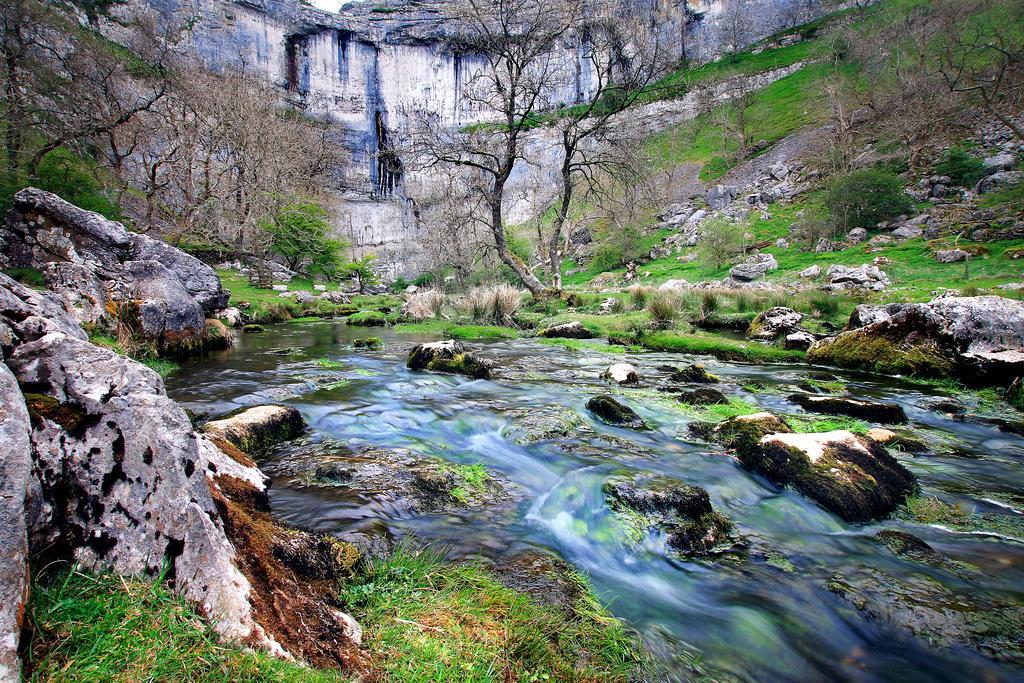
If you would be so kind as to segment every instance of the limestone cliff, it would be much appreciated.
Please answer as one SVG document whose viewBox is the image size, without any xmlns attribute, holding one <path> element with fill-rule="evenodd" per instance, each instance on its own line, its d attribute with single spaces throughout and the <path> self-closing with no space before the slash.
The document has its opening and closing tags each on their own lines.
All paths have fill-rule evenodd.
<svg viewBox="0 0 1024 683">
<path fill-rule="evenodd" d="M 390 136 L 400 136 L 410 123 L 425 116 L 436 116 L 442 123 L 457 126 L 479 121 L 485 114 L 463 97 L 464 86 L 480 66 L 478 57 L 453 51 L 444 39 L 452 24 L 444 19 L 444 1 L 374 3 L 350 2 L 336 14 L 318 10 L 294 0 L 136 0 L 121 11 L 156 10 L 166 23 L 196 19 L 188 47 L 209 69 L 218 70 L 242 67 L 262 73 L 281 90 L 282 98 L 308 114 L 336 125 L 349 155 L 332 194 L 338 201 L 338 231 L 349 239 L 360 254 L 376 253 L 383 261 L 415 269 L 421 225 L 419 213 L 441 191 L 437 183 L 405 172 L 402 162 L 383 153 Z M 711 60 L 729 44 L 728 18 L 735 2 L 723 0 L 634 0 L 650 15 L 677 56 L 699 61 Z M 748 43 L 824 11 L 819 2 L 792 0 L 737 0 L 743 12 L 743 43 Z M 592 86 L 585 56 L 586 38 L 568 37 L 557 49 L 567 71 L 576 75 L 547 98 L 553 103 L 580 101 Z M 518 177 L 519 190 L 545 182 L 542 168 L 538 177 Z M 530 201 L 512 212 L 514 221 L 538 210 Z M 543 141 L 535 141 L 541 167 L 546 164 Z"/>
</svg>

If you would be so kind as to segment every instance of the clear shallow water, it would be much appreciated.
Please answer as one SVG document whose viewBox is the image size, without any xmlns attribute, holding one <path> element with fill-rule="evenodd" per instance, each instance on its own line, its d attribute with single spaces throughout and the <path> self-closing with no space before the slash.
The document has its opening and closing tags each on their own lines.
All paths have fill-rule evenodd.
<svg viewBox="0 0 1024 683">
<path fill-rule="evenodd" d="M 404 363 L 409 347 L 428 338 L 350 328 L 336 321 L 274 325 L 263 335 L 239 335 L 235 348 L 189 361 L 166 382 L 171 396 L 198 413 L 217 414 L 245 405 L 281 401 L 300 409 L 310 426 L 307 440 L 332 439 L 355 446 L 400 448 L 461 463 L 482 462 L 519 486 L 524 500 L 516 506 L 456 514 L 413 515 L 385 496 L 365 496 L 334 488 L 307 487 L 290 478 L 275 478 L 271 499 L 277 515 L 290 522 L 340 536 L 415 537 L 448 545 L 454 557 L 478 555 L 497 560 L 525 549 L 551 550 L 588 574 L 596 591 L 616 615 L 628 620 L 667 664 L 670 678 L 687 679 L 692 658 L 719 677 L 741 680 L 941 680 L 1024 680 L 1021 669 L 991 661 L 966 648 L 940 649 L 858 611 L 824 586 L 835 573 L 853 581 L 871 567 L 901 579 L 937 581 L 953 589 L 984 592 L 1024 604 L 1024 543 L 894 521 L 860 527 L 847 525 L 795 493 L 781 492 L 745 470 L 719 449 L 686 438 L 687 418 L 650 390 L 622 390 L 622 398 L 656 427 L 646 434 L 612 428 L 594 421 L 583 406 L 592 395 L 609 389 L 597 378 L 606 365 L 626 359 L 647 381 L 665 376 L 656 367 L 694 360 L 680 354 L 615 355 L 544 345 L 528 340 L 482 340 L 470 344 L 497 366 L 495 381 L 409 372 Z M 925 394 L 886 378 L 829 371 L 845 380 L 856 395 L 900 402 L 913 422 L 949 434 L 973 457 L 898 456 L 920 479 L 924 492 L 981 510 L 1020 514 L 997 495 L 1024 492 L 1024 440 L 984 425 L 954 421 L 916 406 Z M 730 517 L 749 544 L 749 557 L 687 560 L 665 553 L 663 537 L 652 535 L 639 548 L 629 544 L 604 503 L 600 486 L 609 476 L 638 470 L 664 473 L 707 489 L 716 508 Z M 734 365 L 700 358 L 727 383 L 721 390 L 778 412 L 799 413 L 780 393 L 749 394 L 739 387 L 754 380 L 770 385 L 792 385 L 816 371 L 807 367 Z M 872 536 L 883 527 L 905 528 L 949 556 L 980 568 L 967 578 L 895 557 Z M 578 436 L 521 446 L 513 432 L 539 410 L 577 413 L 583 430 Z M 382 335 L 386 346 L 378 352 L 355 352 L 348 346 L 354 337 Z M 787 572 L 765 561 L 772 551 L 786 558 L 796 570 Z M 315 361 L 325 356 L 342 365 L 323 369 Z M 270 470 L 281 453 L 260 462 Z"/>
</svg>

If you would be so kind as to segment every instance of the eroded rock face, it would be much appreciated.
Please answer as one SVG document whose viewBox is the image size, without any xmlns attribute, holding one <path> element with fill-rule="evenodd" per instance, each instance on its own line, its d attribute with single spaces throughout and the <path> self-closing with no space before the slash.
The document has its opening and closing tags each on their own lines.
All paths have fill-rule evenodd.
<svg viewBox="0 0 1024 683">
<path fill-rule="evenodd" d="M 818 341 L 808 351 L 808 361 L 837 364 L 844 367 L 865 368 L 892 373 L 910 373 L 927 376 L 957 375 L 969 383 L 1006 385 L 1012 378 L 1024 374 L 1024 302 L 997 296 L 975 297 L 948 297 L 936 299 L 926 304 L 897 304 L 876 308 L 861 306 L 855 311 L 846 330 L 837 336 Z"/>
<path fill-rule="evenodd" d="M 25 500 L 30 480 L 32 464 L 28 413 L 15 379 L 6 366 L 0 363 L 0 443 L 4 452 L 0 462 L 0 537 L 3 541 L 0 545 L 0 681 L 19 681 L 21 668 L 18 651 L 29 587 L 28 566 L 28 543 L 25 512 Z"/>
<path fill-rule="evenodd" d="M 627 513 L 626 523 L 635 527 L 641 519 L 647 528 L 632 528 L 631 532 L 642 537 L 650 528 L 668 532 L 668 546 L 679 553 L 699 555 L 726 549 L 732 545 L 729 536 L 732 526 L 728 519 L 713 510 L 708 493 L 700 488 L 671 477 L 646 474 L 636 474 L 625 477 L 616 477 L 605 482 L 602 488 L 612 510 Z"/>
<path fill-rule="evenodd" d="M 847 522 L 864 522 L 884 518 L 893 512 L 917 486 L 914 476 L 900 464 L 879 443 L 844 430 L 807 434 L 780 433 L 764 435 L 755 443 L 748 443 L 737 451 L 741 464 L 780 486 L 790 486 Z"/>
<path fill-rule="evenodd" d="M 833 263 L 826 272 L 826 283 L 822 288 L 829 291 L 839 291 L 860 289 L 872 291 L 882 291 L 892 283 L 887 275 L 876 266 L 865 264 L 855 268 Z"/>
<path fill-rule="evenodd" d="M 165 355 L 178 355 L 202 348 L 205 343 L 205 317 L 226 305 L 229 295 L 222 287 L 214 270 L 197 259 L 174 247 L 144 235 L 131 233 L 121 224 L 75 206 L 50 193 L 33 188 L 27 188 L 15 194 L 14 207 L 0 233 L 0 262 L 9 266 L 37 268 L 43 273 L 47 286 L 64 300 L 80 323 L 111 328 L 119 322 L 128 324 L 141 339 L 155 341 L 159 351 Z"/>
<path fill-rule="evenodd" d="M 757 339 L 771 341 L 796 332 L 800 330 L 800 324 L 803 319 L 803 315 L 795 310 L 784 307 L 774 307 L 758 314 L 751 323 L 747 331 L 746 336 L 751 339 Z"/>
<path fill-rule="evenodd" d="M 412 370 L 423 370 L 459 374 L 478 379 L 491 379 L 491 369 L 489 365 L 470 351 L 459 340 L 447 340 L 445 341 L 426 343 L 415 346 L 410 352 L 407 362 L 407 367 Z"/>
<path fill-rule="evenodd" d="M 321 666 L 361 666 L 365 658 L 358 649 L 359 626 L 337 607 L 337 580 L 359 556 L 351 546 L 277 524 L 267 514 L 266 478 L 241 451 L 224 439 L 214 440 L 195 432 L 185 411 L 166 396 L 162 379 L 146 366 L 90 343 L 60 298 L 24 287 L 0 274 L 0 344 L 5 362 L 0 367 L 0 436 L 4 456 L 0 461 L 0 533 L 0 666 L 16 675 L 17 622 L 20 618 L 26 572 L 26 542 L 34 557 L 74 559 L 87 569 L 156 578 L 167 566 L 174 589 L 192 603 L 222 637 L 281 656 L 299 658 Z"/>
</svg>

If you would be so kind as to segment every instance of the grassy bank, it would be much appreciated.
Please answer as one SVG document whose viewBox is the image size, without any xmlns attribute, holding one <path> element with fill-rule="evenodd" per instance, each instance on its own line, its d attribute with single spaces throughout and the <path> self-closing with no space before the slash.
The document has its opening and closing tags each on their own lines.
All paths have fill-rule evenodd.
<svg viewBox="0 0 1024 683">
<path fill-rule="evenodd" d="M 443 681 L 628 681 L 643 662 L 641 652 L 621 622 L 614 619 L 594 601 L 578 576 L 580 596 L 568 609 L 541 605 L 499 583 L 488 571 L 478 564 L 445 564 L 437 552 L 401 550 L 387 560 L 375 563 L 360 581 L 352 582 L 341 595 L 346 607 L 364 626 L 364 639 L 386 679 L 412 682 Z"/>
<path fill-rule="evenodd" d="M 583 680 L 626 681 L 646 663 L 641 650 L 623 624 L 609 615 L 593 598 L 581 576 L 570 575 L 577 597 L 570 606 L 546 606 L 498 582 L 494 575 L 478 563 L 448 563 L 435 551 L 401 549 L 388 559 L 374 563 L 360 576 L 341 588 L 341 601 L 364 627 L 364 645 L 381 680 L 466 682 Z M 44 571 L 33 583 L 31 618 L 35 628 L 26 659 L 28 678 L 35 681 L 174 681 L 329 682 L 354 680 L 345 672 L 312 669 L 220 642 L 203 619 L 162 584 L 65 570 Z M 483 475 L 470 466 L 462 474 L 470 484 Z"/>
<path fill-rule="evenodd" d="M 75 571 L 50 571 L 33 582 L 31 617 L 36 630 L 30 645 L 27 666 L 32 681 L 102 681 L 132 683 L 139 681 L 167 681 L 338 682 L 351 680 L 338 672 L 318 671 L 221 643 L 201 617 L 163 585 L 105 575 L 96 576 Z"/>
</svg>

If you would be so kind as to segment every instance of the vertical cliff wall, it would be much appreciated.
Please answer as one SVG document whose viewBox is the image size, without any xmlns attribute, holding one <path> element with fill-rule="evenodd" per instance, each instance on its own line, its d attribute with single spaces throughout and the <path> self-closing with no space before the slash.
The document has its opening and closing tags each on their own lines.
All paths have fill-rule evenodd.
<svg viewBox="0 0 1024 683">
<path fill-rule="evenodd" d="M 453 52 L 444 40 L 446 28 L 442 2 L 419 2 L 414 5 L 349 3 L 337 14 L 323 12 L 290 0 L 134 0 L 159 12 L 166 22 L 195 21 L 188 46 L 208 68 L 257 70 L 280 89 L 282 98 L 305 113 L 336 125 L 349 157 L 335 187 L 327 188 L 335 198 L 338 232 L 353 243 L 355 254 L 376 253 L 393 274 L 416 271 L 421 208 L 430 204 L 443 179 L 416 178 L 397 157 L 387 154 L 387 142 L 425 116 L 436 116 L 444 125 L 459 126 L 481 120 L 486 115 L 463 96 L 465 86 L 482 65 L 476 56 Z M 746 44 L 791 24 L 798 15 L 820 11 L 816 4 L 801 0 L 636 0 L 658 25 L 675 54 L 700 61 L 712 58 L 728 45 L 736 22 L 729 23 L 731 8 L 741 3 Z M 574 76 L 548 97 L 552 103 L 572 103 L 587 95 L 592 83 L 580 38 L 568 38 L 557 49 L 563 69 Z M 537 209 L 547 182 L 543 168 L 525 169 L 516 176 L 512 194 L 521 196 L 512 213 L 519 221 Z M 541 133 L 531 145 L 540 160 L 553 158 Z"/>
</svg>

